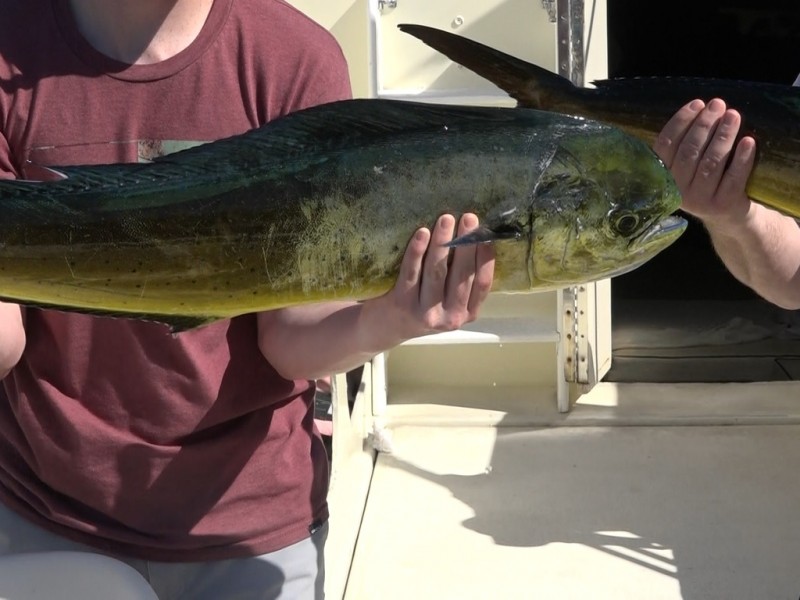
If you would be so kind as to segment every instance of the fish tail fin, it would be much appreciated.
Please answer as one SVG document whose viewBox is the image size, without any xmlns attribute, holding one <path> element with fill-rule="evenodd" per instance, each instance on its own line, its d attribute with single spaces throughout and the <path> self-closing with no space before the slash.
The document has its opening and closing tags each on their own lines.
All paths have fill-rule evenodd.
<svg viewBox="0 0 800 600">
<path fill-rule="evenodd" d="M 552 72 L 470 39 L 438 29 L 414 24 L 398 24 L 400 30 L 413 36 L 457 63 L 469 69 L 493 83 L 519 102 L 521 106 L 545 110 L 557 108 L 559 103 L 564 97 L 574 95 L 578 89 L 571 81 Z"/>
</svg>

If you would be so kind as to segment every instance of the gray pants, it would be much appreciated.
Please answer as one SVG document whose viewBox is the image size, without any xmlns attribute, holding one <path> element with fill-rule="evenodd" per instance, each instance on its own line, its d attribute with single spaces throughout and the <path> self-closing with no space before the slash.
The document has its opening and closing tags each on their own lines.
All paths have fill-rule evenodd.
<svg viewBox="0 0 800 600">
<path fill-rule="evenodd" d="M 120 556 L 100 556 L 97 550 L 50 533 L 29 522 L 0 504 L 0 597 L 14 600 L 70 597 L 69 585 L 77 585 L 72 597 L 86 599 L 114 597 L 118 598 L 172 600 L 319 600 L 323 598 L 324 564 L 323 548 L 329 525 L 318 528 L 310 538 L 278 551 L 251 558 L 196 563 L 172 563 L 131 559 Z"/>
</svg>

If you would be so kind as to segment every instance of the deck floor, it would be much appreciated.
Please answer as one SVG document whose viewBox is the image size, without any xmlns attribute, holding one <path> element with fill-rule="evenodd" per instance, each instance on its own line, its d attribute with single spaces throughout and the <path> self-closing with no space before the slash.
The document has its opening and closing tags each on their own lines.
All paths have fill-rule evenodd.
<svg viewBox="0 0 800 600">
<path fill-rule="evenodd" d="M 479 421 L 480 408 L 463 408 L 473 416 L 458 426 L 427 423 L 430 406 L 417 424 L 409 418 L 414 406 L 404 406 L 403 424 L 392 429 L 393 453 L 378 456 L 345 599 L 492 599 L 496 598 L 745 600 L 794 599 L 800 597 L 800 388 L 791 383 L 774 386 L 741 385 L 706 387 L 697 385 L 658 387 L 669 400 L 654 398 L 646 386 L 636 386 L 627 396 L 611 383 L 601 395 L 617 398 L 611 403 L 589 399 L 566 417 L 554 415 L 549 426 L 519 426 L 520 419 Z M 648 406 L 646 420 L 629 417 L 643 413 L 635 405 Z"/>
</svg>

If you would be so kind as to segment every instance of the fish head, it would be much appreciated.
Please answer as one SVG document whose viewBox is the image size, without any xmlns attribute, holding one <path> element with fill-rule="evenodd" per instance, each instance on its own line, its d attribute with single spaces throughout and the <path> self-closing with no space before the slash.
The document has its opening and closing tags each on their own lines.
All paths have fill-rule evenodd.
<svg viewBox="0 0 800 600">
<path fill-rule="evenodd" d="M 686 220 L 673 214 L 680 206 L 680 193 L 668 169 L 645 143 L 611 127 L 588 122 L 586 135 L 562 140 L 536 186 L 531 205 L 531 241 L 529 257 L 530 279 L 538 285 L 566 286 L 617 276 L 639 267 L 678 239 L 687 226 Z"/>
</svg>

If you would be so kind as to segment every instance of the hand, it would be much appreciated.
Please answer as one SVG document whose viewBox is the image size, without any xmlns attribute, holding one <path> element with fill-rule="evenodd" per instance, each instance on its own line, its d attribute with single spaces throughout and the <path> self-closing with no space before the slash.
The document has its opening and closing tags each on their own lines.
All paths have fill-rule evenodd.
<svg viewBox="0 0 800 600">
<path fill-rule="evenodd" d="M 695 100 L 681 108 L 664 127 L 653 146 L 655 151 L 671 171 L 683 197 L 682 209 L 707 223 L 723 228 L 734 228 L 747 220 L 752 204 L 745 191 L 746 185 L 754 164 L 755 152 L 755 139 L 746 135 L 736 145 L 736 139 L 741 123 L 741 116 L 736 110 L 728 109 L 722 100 L 714 99 L 706 105 L 700 100 Z M 728 164 L 732 152 L 733 157 Z"/>
<path fill-rule="evenodd" d="M 453 250 L 443 246 L 454 238 L 456 224 L 453 215 L 442 215 L 431 233 L 426 227 L 419 229 L 408 244 L 395 287 L 387 294 L 374 302 L 385 303 L 386 326 L 395 328 L 394 334 L 403 340 L 431 333 L 455 330 L 476 319 L 480 308 L 492 287 L 495 252 L 490 244 L 460 246 Z M 458 237 L 478 227 L 478 219 L 473 213 L 463 215 L 458 226 Z"/>
<path fill-rule="evenodd" d="M 432 232 L 425 228 L 417 230 L 406 249 L 395 286 L 384 295 L 362 302 L 349 301 L 315 303 L 259 313 L 259 347 L 265 357 L 282 376 L 288 379 L 312 379 L 354 368 L 406 340 L 426 334 L 456 329 L 475 319 L 492 286 L 494 267 L 494 248 L 489 244 L 467 245 L 452 250 L 442 246 L 454 238 L 456 220 L 450 215 L 443 215 L 438 221 Z M 462 235 L 477 227 L 478 219 L 474 214 L 465 214 L 461 220 L 457 235 Z"/>
</svg>

